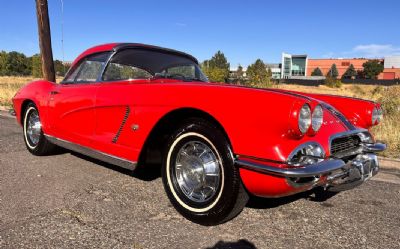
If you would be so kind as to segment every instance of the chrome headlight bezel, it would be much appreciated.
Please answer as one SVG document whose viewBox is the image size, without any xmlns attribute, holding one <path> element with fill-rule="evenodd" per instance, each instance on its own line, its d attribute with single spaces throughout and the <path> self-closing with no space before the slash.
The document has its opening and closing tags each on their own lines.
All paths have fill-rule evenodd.
<svg viewBox="0 0 400 249">
<path fill-rule="evenodd" d="M 364 143 L 371 144 L 375 142 L 374 138 L 372 136 L 369 132 L 365 131 L 366 132 L 362 132 L 358 134 L 359 137 L 362 143 Z"/>
<path fill-rule="evenodd" d="M 298 116 L 298 125 L 299 131 L 303 134 L 305 134 L 307 132 L 311 125 L 312 120 L 311 115 L 312 115 L 310 106 L 308 105 L 310 104 L 305 104 L 300 108 Z"/>
<path fill-rule="evenodd" d="M 314 109 L 312 115 L 312 125 L 311 125 L 314 132 L 317 132 L 321 127 L 323 123 L 323 116 L 324 114 L 323 109 L 321 105 L 317 105 Z"/>
<path fill-rule="evenodd" d="M 315 142 L 309 142 L 302 144 L 295 149 L 291 152 L 288 158 L 288 164 L 292 165 L 293 166 L 304 166 L 320 162 L 321 161 L 325 158 L 325 151 L 321 145 L 319 143 Z"/>
</svg>

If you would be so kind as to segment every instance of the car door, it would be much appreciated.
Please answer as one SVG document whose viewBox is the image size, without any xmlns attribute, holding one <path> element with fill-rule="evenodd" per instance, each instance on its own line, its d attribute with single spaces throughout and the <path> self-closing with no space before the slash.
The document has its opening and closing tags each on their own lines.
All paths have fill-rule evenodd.
<svg viewBox="0 0 400 249">
<path fill-rule="evenodd" d="M 137 86 L 148 83 L 147 79 L 151 78 L 152 74 L 145 70 L 134 66 L 129 55 L 129 50 L 123 50 L 112 57 L 104 72 L 101 83 L 98 88 L 96 98 L 95 109 L 96 125 L 94 139 L 95 140 L 94 147 L 95 149 L 124 159 L 133 160 L 137 158 L 138 151 L 133 142 L 134 138 L 137 134 L 135 131 L 135 120 L 134 116 L 135 100 L 140 93 Z"/>
<path fill-rule="evenodd" d="M 99 85 L 98 78 L 104 68 L 105 63 L 109 56 L 109 52 L 89 56 L 80 61 L 75 68 L 71 69 L 64 81 L 51 91 L 49 105 L 50 129 L 55 137 L 85 146 L 90 146 L 93 140 L 94 129 L 95 125 L 95 105 L 96 93 Z"/>
</svg>

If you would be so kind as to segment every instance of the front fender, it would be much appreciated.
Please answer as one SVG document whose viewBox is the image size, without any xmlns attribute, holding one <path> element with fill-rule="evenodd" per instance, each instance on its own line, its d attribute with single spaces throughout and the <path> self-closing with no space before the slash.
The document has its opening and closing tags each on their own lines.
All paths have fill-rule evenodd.
<svg viewBox="0 0 400 249">
<path fill-rule="evenodd" d="M 23 109 L 28 102 L 29 101 L 33 102 L 37 107 L 41 117 L 42 127 L 45 132 L 46 128 L 48 112 L 48 108 L 49 94 L 56 85 L 55 83 L 43 80 L 35 81 L 29 83 L 20 89 L 12 99 L 14 111 L 15 111 L 16 117 L 19 123 L 22 124 L 22 119 Z"/>
</svg>

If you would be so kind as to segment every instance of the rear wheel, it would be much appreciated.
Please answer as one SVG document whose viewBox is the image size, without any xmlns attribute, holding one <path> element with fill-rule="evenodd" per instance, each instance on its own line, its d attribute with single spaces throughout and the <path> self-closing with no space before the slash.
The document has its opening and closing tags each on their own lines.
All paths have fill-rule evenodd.
<svg viewBox="0 0 400 249">
<path fill-rule="evenodd" d="M 227 140 L 221 131 L 206 121 L 199 119 L 190 119 L 183 125 L 171 136 L 167 146 L 162 170 L 164 186 L 170 201 L 179 212 L 188 219 L 194 222 L 204 225 L 215 225 L 229 220 L 236 216 L 243 208 L 247 204 L 248 196 L 241 182 L 238 168 L 234 166 L 234 161 L 230 146 Z"/>
<path fill-rule="evenodd" d="M 56 146 L 48 141 L 44 135 L 42 129 L 42 125 L 40 119 L 39 113 L 37 107 L 33 103 L 29 103 L 24 113 L 23 126 L 23 131 L 24 139 L 27 149 L 33 154 L 38 156 L 50 154 L 52 152 L 53 152 Z"/>
</svg>

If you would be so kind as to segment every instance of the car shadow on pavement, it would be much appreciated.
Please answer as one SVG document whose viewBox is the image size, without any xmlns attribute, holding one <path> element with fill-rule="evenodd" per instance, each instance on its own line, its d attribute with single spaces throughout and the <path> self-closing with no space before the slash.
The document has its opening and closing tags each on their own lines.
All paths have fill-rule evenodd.
<svg viewBox="0 0 400 249">
<path fill-rule="evenodd" d="M 151 181 L 155 180 L 160 177 L 161 177 L 161 165 L 155 164 L 138 165 L 135 171 L 130 170 L 99 160 L 76 152 L 70 151 L 68 151 L 70 154 L 79 158 L 93 163 L 118 172 L 127 175 L 131 176 L 144 181 Z"/>
<path fill-rule="evenodd" d="M 220 241 L 217 243 L 212 247 L 205 248 L 208 249 L 256 249 L 255 245 L 252 243 L 244 239 L 243 239 L 236 242 L 228 242 Z"/>
<path fill-rule="evenodd" d="M 317 187 L 318 188 L 286 197 L 274 198 L 266 198 L 254 196 L 250 196 L 250 198 L 246 206 L 246 207 L 256 209 L 266 209 L 273 208 L 284 205 L 302 199 L 304 199 L 315 202 L 324 202 L 333 197 L 338 193 L 325 191 L 324 192 L 323 188 Z"/>
</svg>

